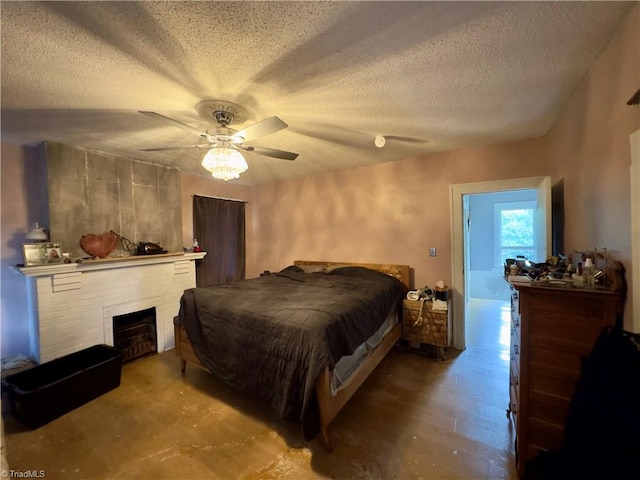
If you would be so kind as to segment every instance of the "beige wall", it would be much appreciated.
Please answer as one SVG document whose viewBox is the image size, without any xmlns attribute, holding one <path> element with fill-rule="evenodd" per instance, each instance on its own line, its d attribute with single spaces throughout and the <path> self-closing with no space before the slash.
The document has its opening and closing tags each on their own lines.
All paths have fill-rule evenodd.
<svg viewBox="0 0 640 480">
<path fill-rule="evenodd" d="M 43 162 L 39 161 L 35 150 L 3 143 L 1 149 L 0 177 L 1 181 L 1 199 L 0 236 L 1 240 L 0 261 L 0 335 L 1 341 L 0 354 L 3 358 L 21 353 L 26 355 L 29 351 L 28 338 L 28 314 L 26 298 L 27 294 L 26 281 L 24 276 L 14 271 L 12 267 L 23 262 L 22 247 L 26 233 L 35 222 L 39 222 L 41 226 L 48 226 L 48 214 L 46 194 L 46 169 Z"/>
<path fill-rule="evenodd" d="M 640 107 L 625 104 L 640 86 L 640 5 L 637 4 L 572 98 L 547 138 L 549 149 L 552 181 L 565 178 L 565 246 L 575 251 L 593 250 L 595 246 L 607 247 L 625 265 L 627 283 L 631 290 L 631 239 L 630 166 L 631 162 L 629 136 L 640 127 Z M 630 329 L 633 315 L 630 297 L 625 314 L 625 327 Z M 640 315 L 640 306 L 636 306 L 635 316 Z"/>
<path fill-rule="evenodd" d="M 543 139 L 458 151 L 359 168 L 313 177 L 274 183 L 255 187 L 253 211 L 255 228 L 260 237 L 254 239 L 256 263 L 247 267 L 248 275 L 255 275 L 264 270 L 276 270 L 291 264 L 295 259 L 408 264 L 414 269 L 415 286 L 432 285 L 440 279 L 451 285 L 451 233 L 449 201 L 451 184 L 546 175 L 548 170 Z M 428 246 L 438 247 L 438 257 L 428 257 Z"/>
</svg>

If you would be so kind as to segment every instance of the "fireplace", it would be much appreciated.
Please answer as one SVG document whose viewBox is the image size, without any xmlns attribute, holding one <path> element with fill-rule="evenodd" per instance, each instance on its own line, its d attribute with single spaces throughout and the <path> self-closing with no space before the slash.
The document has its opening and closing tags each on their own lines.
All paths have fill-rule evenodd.
<svg viewBox="0 0 640 480">
<path fill-rule="evenodd" d="M 113 316 L 113 334 L 114 346 L 123 352 L 123 362 L 127 362 L 150 355 L 157 353 L 157 340 L 156 311 L 155 307 L 120 315 Z"/>
<path fill-rule="evenodd" d="M 174 347 L 173 318 L 179 313 L 180 299 L 184 291 L 195 286 L 195 260 L 203 258 L 206 253 L 194 253 L 139 256 L 117 259 L 15 268 L 26 277 L 29 300 L 30 356 L 39 364 L 99 344 L 114 346 L 113 318 L 119 316 L 154 308 L 156 340 L 148 340 L 155 348 L 158 354 Z M 145 335 L 152 336 L 150 329 Z"/>
</svg>

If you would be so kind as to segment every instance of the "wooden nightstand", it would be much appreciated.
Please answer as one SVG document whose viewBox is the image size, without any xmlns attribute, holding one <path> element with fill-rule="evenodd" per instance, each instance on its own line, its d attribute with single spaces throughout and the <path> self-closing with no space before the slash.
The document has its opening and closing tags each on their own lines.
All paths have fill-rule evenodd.
<svg viewBox="0 0 640 480">
<path fill-rule="evenodd" d="M 447 301 L 447 311 L 433 310 L 432 301 L 414 301 L 405 299 L 403 302 L 403 338 L 407 340 L 411 343 L 421 343 L 430 344 L 436 346 L 439 358 L 445 358 L 445 349 L 450 345 L 452 337 L 452 328 L 450 319 L 451 301 Z"/>
</svg>

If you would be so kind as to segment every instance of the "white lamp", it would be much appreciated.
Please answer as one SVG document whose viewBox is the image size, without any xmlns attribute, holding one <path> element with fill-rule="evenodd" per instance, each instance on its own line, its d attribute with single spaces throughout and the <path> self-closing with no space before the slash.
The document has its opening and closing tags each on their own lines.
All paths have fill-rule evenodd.
<svg viewBox="0 0 640 480">
<path fill-rule="evenodd" d="M 44 242 L 48 240 L 48 236 L 44 229 L 40 227 L 38 223 L 36 222 L 33 229 L 32 229 L 25 235 L 25 239 L 36 242 Z"/>
<path fill-rule="evenodd" d="M 245 172 L 248 168 L 246 161 L 242 155 L 236 149 L 225 147 L 214 147 L 209 150 L 202 161 L 202 166 L 211 173 L 213 177 L 227 181 L 239 177 L 241 173 Z"/>
</svg>

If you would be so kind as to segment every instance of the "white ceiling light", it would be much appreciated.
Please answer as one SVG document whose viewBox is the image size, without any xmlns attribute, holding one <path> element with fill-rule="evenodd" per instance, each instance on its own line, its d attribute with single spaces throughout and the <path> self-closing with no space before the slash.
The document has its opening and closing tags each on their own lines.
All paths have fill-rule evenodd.
<svg viewBox="0 0 640 480">
<path fill-rule="evenodd" d="M 375 142 L 374 142 L 376 147 L 380 148 L 384 147 L 386 143 L 386 139 L 385 136 L 379 135 L 375 137 Z"/>
<path fill-rule="evenodd" d="M 237 178 L 249 168 L 243 156 L 236 149 L 225 147 L 214 147 L 209 150 L 202 161 L 202 166 L 211 173 L 213 177 L 226 181 Z"/>
</svg>

